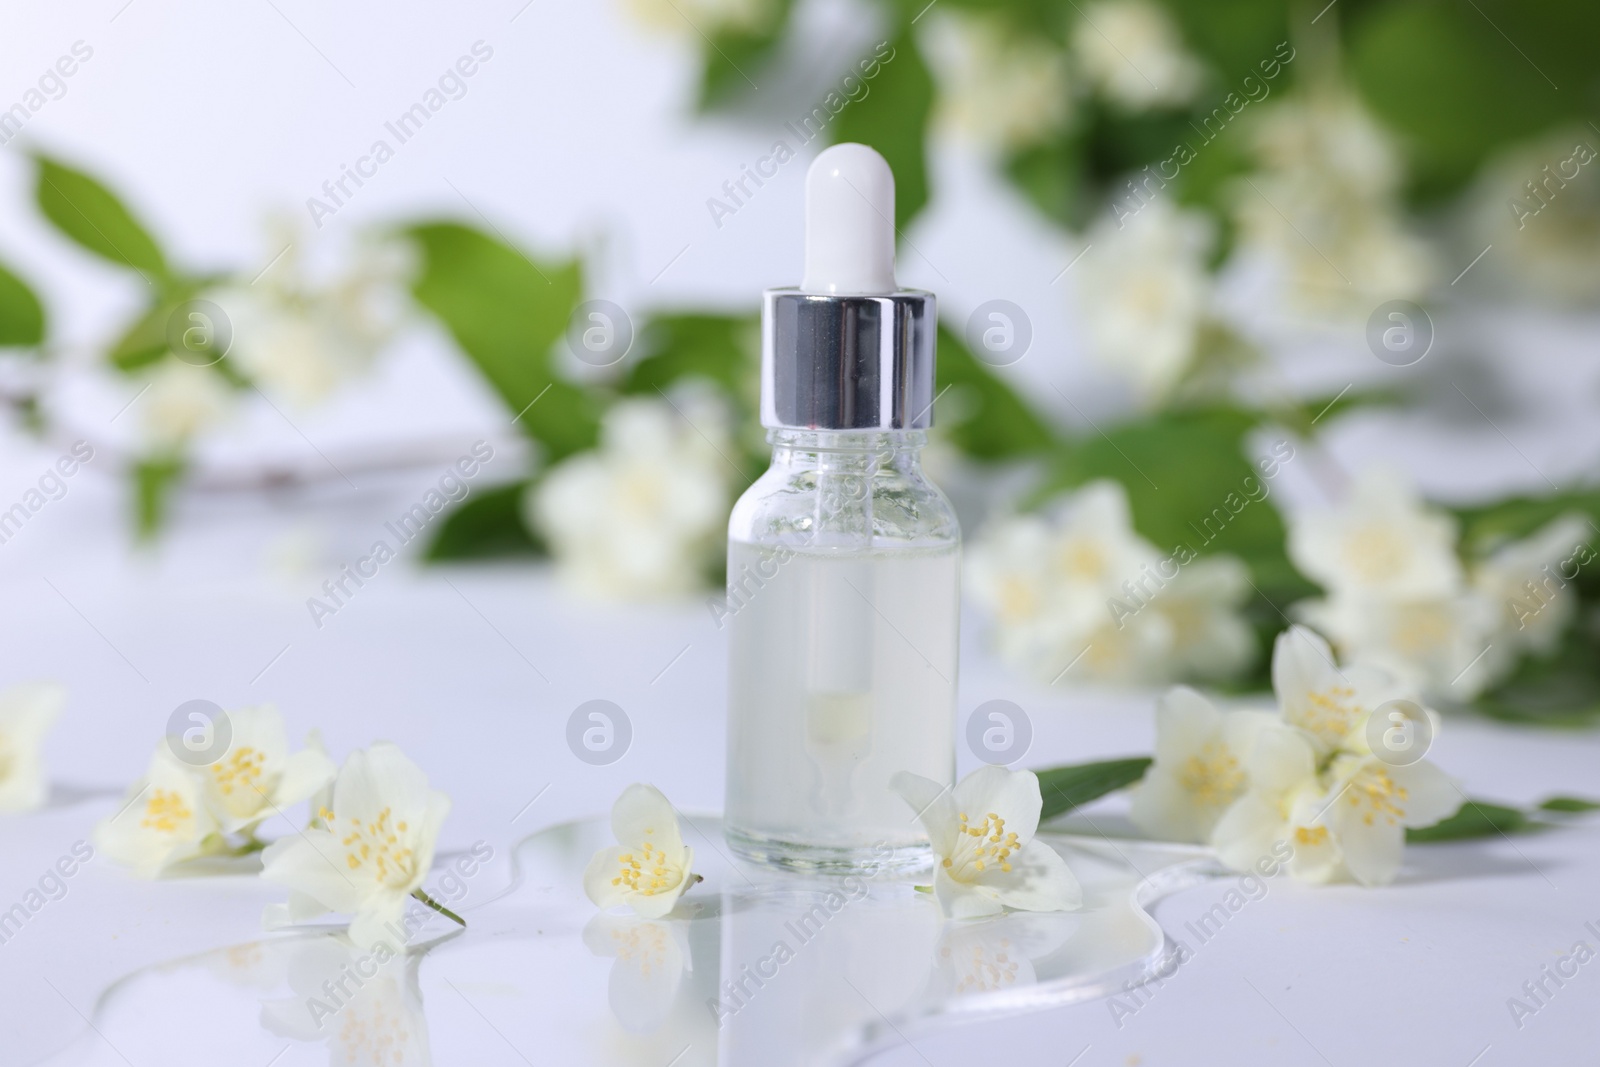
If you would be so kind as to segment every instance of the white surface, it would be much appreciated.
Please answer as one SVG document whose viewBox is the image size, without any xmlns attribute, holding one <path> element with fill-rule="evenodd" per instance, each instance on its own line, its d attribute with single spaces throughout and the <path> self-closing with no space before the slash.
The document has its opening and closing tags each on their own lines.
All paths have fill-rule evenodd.
<svg viewBox="0 0 1600 1067">
<path fill-rule="evenodd" d="M 282 530 L 321 516 L 355 544 L 433 479 L 423 472 L 365 502 L 188 506 L 175 536 L 151 557 L 129 555 L 110 483 L 84 479 L 3 549 L 1 645 L 7 679 L 57 676 L 71 685 L 70 705 L 47 750 L 59 784 L 116 790 L 137 776 L 172 707 L 195 696 L 230 703 L 274 699 L 298 734 L 320 725 L 336 757 L 380 737 L 398 741 L 456 801 L 445 834 L 448 849 L 487 840 L 502 858 L 510 843 L 543 824 L 603 810 L 628 781 L 652 780 L 685 809 L 716 810 L 722 782 L 723 639 L 703 605 L 610 609 L 573 600 L 537 570 L 418 570 L 391 564 L 319 631 L 303 603 L 337 559 L 279 579 L 254 562 Z M 1583 923 L 1600 920 L 1600 825 L 1590 822 L 1538 836 L 1409 850 L 1407 870 L 1392 888 L 1308 887 L 1277 880 L 1202 946 L 1184 926 L 1223 898 L 1225 885 L 1194 890 L 1156 910 L 1170 932 L 1196 949 L 1192 959 L 1119 1029 L 1105 1001 L 926 1037 L 884 1062 L 974 1063 L 1001 1046 L 1009 1063 L 1060 1066 L 1090 1045 L 1080 1064 L 1166 1063 L 1295 1064 L 1394 1062 L 1464 1064 L 1491 1045 L 1481 1063 L 1565 1062 L 1600 1039 L 1590 987 L 1600 975 L 1589 965 L 1518 1031 L 1505 1002 L 1578 940 L 1600 943 Z M 140 883 L 97 858 L 0 953 L 1 1039 L 16 1063 L 72 1038 L 98 992 L 137 966 L 256 939 L 260 908 L 276 894 L 251 878 L 209 878 Z M 964 647 L 960 713 L 994 697 L 1014 700 L 1034 718 L 1033 766 L 1149 751 L 1151 699 L 1021 685 L 987 659 L 970 629 Z M 1555 792 L 1595 793 L 1600 738 L 1450 721 L 1434 754 L 1475 795 L 1524 803 Z M 0 903 L 14 902 L 118 800 L 108 796 L 0 822 Z M 586 767 L 565 748 L 565 719 L 578 704 L 598 696 L 620 703 L 635 724 L 633 749 L 611 767 Z M 150 1034 L 134 1065 L 178 1063 L 253 1037 L 250 1019 L 196 1021 L 205 1041 L 168 1030 Z M 472 1049 L 488 1062 L 518 1062 L 480 1018 L 445 999 L 426 1004 L 437 1049 Z M 31 470 L 48 457 L 23 453 L 16 469 Z"/>
</svg>

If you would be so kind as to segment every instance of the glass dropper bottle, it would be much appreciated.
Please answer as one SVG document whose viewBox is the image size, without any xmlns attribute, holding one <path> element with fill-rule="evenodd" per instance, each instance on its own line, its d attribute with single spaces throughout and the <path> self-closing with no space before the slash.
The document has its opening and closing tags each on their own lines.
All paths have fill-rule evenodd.
<svg viewBox="0 0 1600 1067">
<path fill-rule="evenodd" d="M 732 849 L 749 860 L 796 869 L 846 870 L 926 864 L 929 854 L 919 822 L 888 783 L 901 770 L 949 784 L 953 779 L 959 600 L 960 529 L 947 499 L 924 475 L 920 463 L 934 401 L 936 307 L 932 293 L 897 288 L 894 276 L 894 181 L 885 159 L 866 145 L 840 144 L 819 154 L 807 174 L 805 269 L 801 287 L 764 293 L 761 415 L 773 450 L 771 467 L 736 503 L 729 525 L 728 590 L 730 665 L 725 833 Z"/>
</svg>

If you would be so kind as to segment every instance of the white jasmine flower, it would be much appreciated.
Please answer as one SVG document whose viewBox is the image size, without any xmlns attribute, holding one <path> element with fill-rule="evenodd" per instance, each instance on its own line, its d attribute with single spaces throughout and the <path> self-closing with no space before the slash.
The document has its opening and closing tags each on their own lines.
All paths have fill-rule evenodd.
<svg viewBox="0 0 1600 1067">
<path fill-rule="evenodd" d="M 1353 93 L 1327 91 L 1268 104 L 1255 133 L 1254 150 L 1262 168 L 1236 189 L 1237 219 L 1243 244 L 1260 252 L 1284 273 L 1288 299 L 1303 311 L 1365 318 L 1379 302 L 1420 296 L 1433 275 L 1432 258 L 1426 246 L 1404 228 L 1399 196 L 1404 173 L 1397 150 Z"/>
<path fill-rule="evenodd" d="M 993 640 L 1000 659 L 1042 674 L 1071 643 L 1081 626 L 1057 599 L 1060 592 L 1053 549 L 1054 533 L 1051 522 L 1041 515 L 1031 514 L 992 520 L 965 549 L 965 587 L 970 598 L 985 609 L 993 621 Z"/>
<path fill-rule="evenodd" d="M 338 387 L 368 369 L 399 328 L 409 302 L 405 287 L 414 265 L 408 247 L 396 241 L 366 238 L 356 242 L 347 271 L 323 285 L 308 278 L 303 263 L 304 238 L 292 225 L 275 226 L 275 243 L 289 249 L 254 282 L 212 294 L 232 319 L 233 343 L 228 356 L 247 376 L 270 393 L 283 396 L 304 408 L 323 400 Z"/>
<path fill-rule="evenodd" d="M 1001 914 L 1007 908 L 1041 912 L 1075 910 L 1082 905 L 1081 888 L 1061 856 L 1045 843 L 1034 840 L 1043 803 L 1037 776 L 1031 771 L 984 766 L 966 777 L 952 790 L 932 780 L 907 772 L 896 772 L 889 784 L 914 809 L 928 834 L 935 859 L 933 891 L 946 915 L 955 918 L 974 918 Z"/>
<path fill-rule="evenodd" d="M 1127 683 L 1169 680 L 1186 676 L 1221 676 L 1240 669 L 1254 652 L 1254 637 L 1236 611 L 1249 585 L 1246 571 L 1233 557 L 1213 556 L 1198 560 L 1188 551 L 1165 558 L 1134 530 L 1125 492 L 1117 482 L 1100 479 L 1063 496 L 1046 513 L 1007 518 L 989 524 L 967 553 L 966 582 L 974 600 L 993 614 L 995 643 L 1001 658 L 1047 682 L 1057 681 L 1069 667 L 1079 677 Z"/>
<path fill-rule="evenodd" d="M 156 748 L 143 780 L 135 785 L 128 800 L 118 813 L 100 823 L 94 831 L 94 846 L 115 861 L 133 868 L 142 877 L 156 877 L 177 863 L 220 851 L 222 842 L 215 819 L 205 802 L 202 782 L 192 768 L 177 759 L 163 740 Z"/>
<path fill-rule="evenodd" d="M 14 686 L 0 693 L 0 812 L 17 812 L 37 808 L 45 802 L 49 788 L 41 752 L 43 741 L 65 702 L 65 690 L 58 685 L 47 683 L 32 683 Z"/>
<path fill-rule="evenodd" d="M 631 16 L 648 28 L 660 32 L 667 32 L 696 39 L 728 30 L 756 31 L 769 25 L 777 10 L 772 0 L 624 0 L 624 7 Z"/>
<path fill-rule="evenodd" d="M 1286 843 L 1293 851 L 1287 865 L 1291 875 L 1303 881 L 1324 882 L 1351 878 L 1366 886 L 1391 882 L 1401 866 L 1406 828 L 1430 826 L 1457 811 L 1463 796 L 1444 774 L 1425 760 L 1406 766 L 1392 766 L 1370 755 L 1339 753 L 1321 775 L 1316 772 L 1309 738 L 1285 728 L 1276 728 L 1259 736 L 1249 766 L 1251 789 L 1220 821 L 1212 838 L 1222 862 L 1236 870 L 1245 870 Z"/>
<path fill-rule="evenodd" d="M 323 750 L 311 748 L 290 755 L 284 720 L 272 705 L 236 709 L 226 712 L 233 733 L 228 751 L 213 763 L 195 769 L 205 783 L 205 799 L 224 834 L 254 829 L 261 821 L 291 805 L 312 797 L 333 783 L 338 769 Z"/>
<path fill-rule="evenodd" d="M 998 19 L 964 13 L 935 12 L 925 37 L 940 87 L 940 120 L 970 140 L 1008 152 L 1040 142 L 1065 125 L 1071 113 L 1072 93 L 1065 53 L 1046 38 L 1023 35 Z"/>
<path fill-rule="evenodd" d="M 659 1028 L 671 1012 L 686 971 L 692 970 L 692 960 L 684 924 L 670 921 L 623 917 L 600 912 L 584 927 L 583 942 L 595 956 L 614 958 L 608 981 L 608 1000 L 613 1013 L 626 1031 L 646 1034 Z"/>
<path fill-rule="evenodd" d="M 646 598 L 686 594 L 703 585 L 710 561 L 724 534 L 730 505 L 727 415 L 720 405 L 706 396 L 685 394 L 675 402 L 682 413 L 663 400 L 631 399 L 620 401 L 605 414 L 599 448 L 563 460 L 532 488 L 525 503 L 526 518 L 547 540 L 560 573 L 580 589 L 598 596 Z"/>
<path fill-rule="evenodd" d="M 1072 46 L 1081 70 L 1090 82 L 1109 99 L 1133 111 L 1155 107 L 1181 105 L 1191 100 L 1200 84 L 1203 72 L 1199 63 L 1185 48 L 1178 28 L 1163 8 L 1147 0 L 1103 0 L 1082 8 L 1082 18 L 1073 31 Z"/>
<path fill-rule="evenodd" d="M 305 920 L 332 911 L 353 915 L 348 934 L 355 945 L 366 950 L 386 941 L 402 919 L 408 897 L 419 891 L 431 865 L 440 828 L 450 809 L 448 796 L 429 787 L 425 773 L 393 744 L 379 743 L 350 755 L 335 781 L 333 810 L 322 814 L 322 825 L 276 841 L 264 852 L 262 878 L 291 890 L 288 905 L 271 905 L 263 919 L 269 927 Z"/>
<path fill-rule="evenodd" d="M 1249 788 L 1221 817 L 1211 835 L 1221 861 L 1236 870 L 1248 870 L 1286 845 L 1292 851 L 1287 866 L 1293 877 L 1308 881 L 1327 881 L 1349 877 L 1367 886 L 1391 882 L 1401 864 L 1406 828 L 1429 826 L 1457 811 L 1463 798 L 1456 786 L 1426 759 L 1403 766 L 1392 765 L 1372 755 L 1365 736 L 1368 717 L 1385 701 L 1413 697 L 1384 673 L 1359 666 L 1336 667 L 1325 642 L 1296 626 L 1280 636 L 1274 650 L 1273 679 L 1284 721 L 1262 727 L 1254 737 L 1244 762 Z"/>
<path fill-rule="evenodd" d="M 1150 606 L 1169 623 L 1172 644 L 1168 659 L 1172 676 L 1219 679 L 1233 677 L 1250 664 L 1257 654 L 1256 637 L 1251 627 L 1239 611 L 1252 591 L 1248 566 L 1230 555 L 1212 554 L 1185 564 L 1174 579 L 1156 595 Z"/>
<path fill-rule="evenodd" d="M 1523 546 L 1502 557 L 1504 565 L 1483 569 L 1470 585 L 1457 553 L 1457 526 L 1451 515 L 1425 505 L 1413 488 L 1393 473 L 1371 469 L 1359 478 L 1348 501 L 1335 509 L 1294 515 L 1290 517 L 1287 550 L 1296 567 L 1328 589 L 1330 597 L 1296 604 L 1295 614 L 1329 636 L 1347 659 L 1378 665 L 1441 698 L 1470 700 L 1513 664 L 1520 644 L 1510 637 L 1496 638 L 1507 615 L 1497 600 L 1505 591 L 1504 582 L 1535 555 L 1551 551 L 1547 545 Z"/>
<path fill-rule="evenodd" d="M 222 422 L 232 411 L 234 404 L 233 389 L 214 368 L 189 365 L 174 358 L 166 358 L 147 376 L 144 394 L 138 401 L 145 439 L 155 451 L 163 453 L 179 452 L 193 439 Z"/>
<path fill-rule="evenodd" d="M 1600 165 L 1595 161 L 1600 142 L 1591 127 L 1578 125 L 1505 151 L 1485 167 L 1470 200 L 1474 250 L 1493 244 L 1495 251 L 1481 263 L 1463 285 L 1474 282 L 1494 288 L 1509 287 L 1538 301 L 1580 306 L 1593 305 L 1600 290 Z"/>
<path fill-rule="evenodd" d="M 683 843 L 677 815 L 663 794 L 653 786 L 636 782 L 625 790 L 614 804 L 611 817 L 613 832 L 619 844 L 596 852 L 584 873 L 584 889 L 590 900 L 603 909 L 625 904 L 644 919 L 658 919 L 668 914 L 686 889 L 700 879 L 692 873 L 693 851 Z"/>
<path fill-rule="evenodd" d="M 1099 589 L 1137 575 L 1147 566 L 1154 566 L 1159 560 L 1159 552 L 1135 532 L 1126 492 L 1118 482 L 1102 479 L 1085 484 L 1067 499 L 1055 514 L 1053 554 L 1057 573 L 1063 582 L 1079 587 Z"/>
<path fill-rule="evenodd" d="M 1583 566 L 1594 560 L 1596 554 L 1590 543 L 1596 531 L 1585 516 L 1573 514 L 1555 519 L 1525 539 L 1498 546 L 1472 570 L 1471 583 L 1474 590 L 1499 609 L 1496 645 L 1506 652 L 1529 651 L 1542 655 L 1552 654 L 1577 611 L 1577 596 L 1569 585 Z"/>
<path fill-rule="evenodd" d="M 1164 647 L 1165 631 L 1156 615 L 1135 617 L 1135 626 L 1118 628 L 1107 609 L 1106 592 L 1158 562 L 1157 552 L 1133 532 L 1125 492 L 1113 481 L 1096 481 L 1062 497 L 1045 515 L 1026 515 L 993 522 L 968 550 L 968 582 L 974 598 L 994 614 L 996 647 L 1003 659 L 1049 681 L 1083 653 L 1086 675 L 1118 678 L 1157 657 Z"/>
<path fill-rule="evenodd" d="M 1223 813 L 1246 792 L 1246 764 L 1255 736 L 1263 726 L 1277 721 L 1271 713 L 1243 710 L 1222 713 L 1205 696 L 1185 686 L 1169 690 L 1158 703 L 1156 715 L 1157 737 L 1153 764 L 1132 792 L 1130 817 L 1144 832 L 1159 839 L 1200 843 L 1206 841 Z"/>
<path fill-rule="evenodd" d="M 1178 208 L 1167 197 L 1156 197 L 1134 213 L 1103 219 L 1087 236 L 1091 250 L 1081 267 L 1078 290 L 1080 310 L 1094 356 L 1129 380 L 1148 403 L 1158 403 L 1167 398 L 1195 363 L 1211 306 L 1211 282 L 1205 260 L 1212 236 L 1209 221 L 1203 215 Z"/>
<path fill-rule="evenodd" d="M 1353 594 L 1393 600 L 1410 600 L 1449 595 L 1463 587 L 1464 575 L 1456 550 L 1457 526 L 1447 513 L 1426 507 L 1413 488 L 1393 472 L 1375 469 L 1362 474 L 1345 504 L 1335 509 L 1291 515 L 1286 549 L 1295 567 L 1334 594 Z"/>
<path fill-rule="evenodd" d="M 1303 731 L 1319 754 L 1324 756 L 1336 750 L 1367 752 L 1364 731 L 1368 715 L 1386 701 L 1413 697 L 1412 691 L 1387 671 L 1359 663 L 1339 668 L 1326 640 L 1304 627 L 1294 626 L 1280 634 L 1275 641 L 1271 670 L 1274 691 L 1284 722 Z"/>
<path fill-rule="evenodd" d="M 1464 590 L 1457 594 L 1414 600 L 1396 600 L 1373 595 L 1345 595 L 1295 605 L 1294 614 L 1331 637 L 1345 659 L 1382 667 L 1412 686 L 1444 699 L 1470 700 L 1490 684 L 1501 667 L 1515 658 L 1511 642 L 1504 642 L 1497 652 L 1493 647 L 1500 616 L 1492 601 L 1476 592 Z"/>
<path fill-rule="evenodd" d="M 1291 850 L 1286 866 L 1292 876 L 1302 881 L 1321 882 L 1332 880 L 1341 873 L 1342 858 L 1331 830 L 1318 819 L 1326 805 L 1325 792 L 1317 776 L 1317 756 L 1311 738 L 1298 728 L 1275 724 L 1260 731 L 1254 739 L 1246 765 L 1249 788 L 1222 816 L 1212 831 L 1211 841 L 1222 863 L 1234 870 L 1248 871 L 1264 858 L 1276 856 L 1285 843 Z"/>
<path fill-rule="evenodd" d="M 1425 760 L 1406 766 L 1392 766 L 1371 755 L 1340 754 L 1327 772 L 1330 798 L 1318 824 L 1327 826 L 1339 848 L 1346 871 L 1364 886 L 1390 883 L 1400 869 L 1405 841 L 1405 829 L 1430 826 L 1458 811 L 1465 797 L 1442 771 Z"/>
</svg>

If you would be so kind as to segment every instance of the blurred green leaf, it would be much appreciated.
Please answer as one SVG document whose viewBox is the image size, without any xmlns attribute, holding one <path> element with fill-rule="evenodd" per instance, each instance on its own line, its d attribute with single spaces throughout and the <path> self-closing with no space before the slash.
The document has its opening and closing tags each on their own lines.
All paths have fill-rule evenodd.
<svg viewBox="0 0 1600 1067">
<path fill-rule="evenodd" d="M 169 510 L 170 500 L 185 472 L 185 463 L 178 457 L 157 457 L 139 460 L 133 467 L 133 497 L 136 533 L 141 541 L 151 541 L 165 524 Z"/>
<path fill-rule="evenodd" d="M 106 354 L 111 365 L 124 372 L 134 372 L 150 366 L 165 358 L 169 350 L 166 335 L 167 320 L 176 306 L 177 301 L 158 301 L 150 306 L 147 311 L 133 322 Z"/>
<path fill-rule="evenodd" d="M 896 179 L 896 229 L 902 233 L 929 200 L 926 140 L 934 98 L 934 83 L 908 27 L 890 43 L 894 53 L 882 63 L 878 76 L 865 83 L 870 88 L 866 95 L 845 105 L 830 127 L 834 142 L 860 142 L 875 148 L 888 162 Z"/>
<path fill-rule="evenodd" d="M 624 393 L 655 395 L 682 379 L 701 377 L 721 386 L 752 419 L 756 414 L 757 392 L 759 388 L 759 322 L 755 317 L 706 314 L 672 314 L 655 316 L 642 326 L 637 346 L 640 353 L 620 387 Z"/>
<path fill-rule="evenodd" d="M 1083 157 L 1077 139 L 1064 134 L 1043 143 L 1028 147 L 1008 157 L 1003 164 L 1006 174 L 1042 213 L 1064 227 L 1078 231 L 1089 224 L 1100 205 L 1098 198 L 1090 188 L 1084 172 Z"/>
<path fill-rule="evenodd" d="M 582 289 L 578 262 L 538 263 L 484 232 L 454 223 L 419 224 L 407 231 L 422 250 L 422 269 L 413 286 L 415 298 L 438 318 L 499 395 L 522 430 L 543 445 L 550 462 L 593 446 L 598 436 L 599 405 L 589 392 L 554 376 L 550 356 L 552 346 L 563 336 Z"/>
<path fill-rule="evenodd" d="M 1273 59 L 1276 48 L 1291 37 L 1288 21 L 1291 6 L 1280 0 L 1162 0 L 1180 25 L 1187 46 L 1210 62 L 1212 81 L 1200 95 L 1203 100 L 1213 96 L 1217 102 L 1229 91 L 1244 92 L 1239 88 L 1246 76 L 1253 75 L 1261 82 L 1263 73 L 1260 64 Z M 1270 84 L 1280 87 L 1285 80 L 1280 72 L 1279 78 Z M 1293 70 L 1293 62 L 1284 69 Z"/>
<path fill-rule="evenodd" d="M 1301 436 L 1309 436 L 1320 426 L 1324 427 L 1350 411 L 1367 407 L 1393 407 L 1405 404 L 1405 397 L 1398 392 L 1380 389 L 1360 390 L 1351 388 L 1332 395 L 1315 396 L 1297 399 L 1292 406 L 1276 406 L 1271 413 L 1274 420 Z"/>
<path fill-rule="evenodd" d="M 780 49 L 789 21 L 792 0 L 777 0 L 771 6 L 764 25 L 756 29 L 723 29 L 712 32 L 702 53 L 703 67 L 699 95 L 699 107 L 704 110 L 731 104 L 757 91 L 764 74 Z"/>
<path fill-rule="evenodd" d="M 1600 724 L 1600 642 L 1593 632 L 1582 626 L 1570 626 L 1553 656 L 1528 655 L 1520 661 L 1512 675 L 1478 698 L 1474 706 L 1484 714 L 1497 720 L 1532 725 L 1581 728 Z"/>
<path fill-rule="evenodd" d="M 1239 556 L 1250 566 L 1258 589 L 1270 600 L 1273 614 L 1292 600 L 1315 593 L 1315 588 L 1295 571 L 1285 555 L 1285 526 L 1271 499 L 1271 480 L 1244 454 L 1245 437 L 1261 422 L 1260 414 L 1227 407 L 1171 412 L 1092 431 L 1058 447 L 1050 475 L 1031 501 L 1036 505 L 1063 491 L 1102 477 L 1116 480 L 1126 488 L 1136 528 L 1165 552 L 1186 546 L 1199 555 L 1220 550 Z M 1294 462 L 1293 446 L 1283 441 L 1275 447 L 1288 452 L 1277 456 L 1278 463 Z"/>
<path fill-rule="evenodd" d="M 1040 818 L 1042 822 L 1139 781 L 1153 761 L 1150 757 L 1137 757 L 1050 768 L 1037 772 L 1043 803 Z"/>
<path fill-rule="evenodd" d="M 1506 144 L 1527 140 L 1563 121 L 1581 121 L 1598 85 L 1591 45 L 1600 35 L 1600 7 L 1587 0 L 1560 0 L 1534 5 L 1485 0 L 1464 4 L 1412 0 L 1372 6 L 1350 24 L 1348 38 L 1349 66 L 1361 91 L 1378 116 L 1399 135 L 1410 156 L 1413 189 L 1425 199 L 1457 191 L 1489 155 Z"/>
<path fill-rule="evenodd" d="M 45 334 L 45 315 L 43 306 L 34 291 L 19 277 L 0 264 L 0 347 L 13 346 L 36 346 L 42 344 Z"/>
<path fill-rule="evenodd" d="M 1575 513 L 1586 516 L 1595 524 L 1600 525 L 1600 489 L 1585 489 L 1535 497 L 1521 497 L 1506 499 L 1483 505 L 1452 509 L 1462 524 L 1462 546 L 1475 551 L 1486 550 L 1501 542 L 1528 537 L 1547 524 L 1569 513 Z M 1595 541 L 1600 541 L 1600 531 L 1591 525 L 1590 533 Z"/>
<path fill-rule="evenodd" d="M 1406 840 L 1413 844 L 1453 841 L 1529 831 L 1540 828 L 1544 825 L 1531 819 L 1521 809 L 1468 799 L 1455 814 L 1430 827 L 1406 829 Z"/>
<path fill-rule="evenodd" d="M 948 388 L 955 403 L 945 406 L 956 410 L 956 418 L 938 422 L 944 434 L 968 455 L 985 460 L 1009 459 L 1045 451 L 1057 442 L 1047 423 L 1033 411 L 996 372 L 976 359 L 960 336 L 941 322 L 938 331 L 936 396 Z"/>
<path fill-rule="evenodd" d="M 1566 796 L 1555 796 L 1547 799 L 1539 805 L 1539 810 L 1561 813 L 1585 813 L 1600 810 L 1600 801 Z"/>
<path fill-rule="evenodd" d="M 156 284 L 165 286 L 169 280 L 166 260 L 156 241 L 115 194 L 95 178 L 43 155 L 37 155 L 38 179 L 36 187 L 36 201 L 43 214 L 59 231 L 85 249 L 108 260 L 139 271 Z"/>
<path fill-rule="evenodd" d="M 423 557 L 432 562 L 545 555 L 546 548 L 528 529 L 522 519 L 522 501 L 529 483 L 521 482 L 491 488 L 474 494 L 448 514 Z"/>
</svg>

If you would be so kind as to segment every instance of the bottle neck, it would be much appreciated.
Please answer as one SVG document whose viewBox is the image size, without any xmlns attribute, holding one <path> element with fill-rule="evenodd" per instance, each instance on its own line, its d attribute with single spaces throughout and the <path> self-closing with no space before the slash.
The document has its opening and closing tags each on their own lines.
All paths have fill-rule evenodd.
<svg viewBox="0 0 1600 1067">
<path fill-rule="evenodd" d="M 772 447 L 773 466 L 811 467 L 828 469 L 919 466 L 922 447 L 927 443 L 927 432 L 919 430 L 804 430 L 773 428 L 768 431 L 768 440 Z"/>
</svg>

